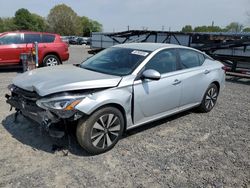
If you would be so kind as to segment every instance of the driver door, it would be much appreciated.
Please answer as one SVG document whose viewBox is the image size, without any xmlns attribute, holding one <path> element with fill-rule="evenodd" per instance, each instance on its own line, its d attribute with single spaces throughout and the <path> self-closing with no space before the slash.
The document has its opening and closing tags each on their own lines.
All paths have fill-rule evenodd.
<svg viewBox="0 0 250 188">
<path fill-rule="evenodd" d="M 177 72 L 177 54 L 175 49 L 167 49 L 159 52 L 145 65 L 144 70 L 151 69 L 158 71 L 161 75 L 161 79 L 156 81 L 154 80 L 141 79 L 134 82 L 134 121 L 135 125 L 144 123 L 148 121 L 160 118 L 175 110 L 179 107 L 181 95 L 181 83 L 179 80 L 179 76 Z"/>
<path fill-rule="evenodd" d="M 0 63 L 9 64 L 18 64 L 20 61 L 20 53 L 24 52 L 23 51 L 23 46 L 21 36 L 19 33 L 12 33 L 5 35 L 1 36 L 0 41 Z"/>
</svg>

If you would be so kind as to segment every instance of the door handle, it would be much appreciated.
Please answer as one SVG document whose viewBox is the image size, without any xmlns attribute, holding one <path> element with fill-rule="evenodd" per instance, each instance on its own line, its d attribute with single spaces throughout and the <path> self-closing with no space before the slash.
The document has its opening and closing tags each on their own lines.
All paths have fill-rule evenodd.
<svg viewBox="0 0 250 188">
<path fill-rule="evenodd" d="M 205 74 L 209 74 L 211 72 L 209 70 L 205 70 L 204 73 Z"/>
<path fill-rule="evenodd" d="M 177 85 L 181 83 L 181 81 L 177 79 L 175 79 L 173 85 Z"/>
</svg>

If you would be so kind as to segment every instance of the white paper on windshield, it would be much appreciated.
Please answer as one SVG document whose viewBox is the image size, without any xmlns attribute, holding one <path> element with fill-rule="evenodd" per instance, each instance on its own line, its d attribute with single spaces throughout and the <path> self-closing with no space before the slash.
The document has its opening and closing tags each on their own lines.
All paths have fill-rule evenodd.
<svg viewBox="0 0 250 188">
<path fill-rule="evenodd" d="M 144 57 L 148 55 L 150 53 L 142 51 L 135 50 L 131 52 L 131 54 L 140 55 L 140 56 L 144 56 Z"/>
</svg>

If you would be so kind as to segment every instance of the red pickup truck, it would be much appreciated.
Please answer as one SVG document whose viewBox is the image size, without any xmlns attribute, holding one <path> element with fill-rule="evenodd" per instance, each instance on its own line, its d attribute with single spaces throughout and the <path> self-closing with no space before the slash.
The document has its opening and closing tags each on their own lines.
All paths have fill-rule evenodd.
<svg viewBox="0 0 250 188">
<path fill-rule="evenodd" d="M 61 40 L 60 35 L 56 34 L 40 32 L 14 31 L 16 32 L 6 32 L 0 34 L 0 65 L 17 65 L 21 63 L 20 56 L 21 53 L 27 53 L 31 52 L 34 48 L 34 42 L 38 42 L 38 48 L 39 66 L 52 66 L 60 64 L 64 61 L 68 60 L 69 56 L 68 48 L 68 44 L 67 44 Z"/>
</svg>

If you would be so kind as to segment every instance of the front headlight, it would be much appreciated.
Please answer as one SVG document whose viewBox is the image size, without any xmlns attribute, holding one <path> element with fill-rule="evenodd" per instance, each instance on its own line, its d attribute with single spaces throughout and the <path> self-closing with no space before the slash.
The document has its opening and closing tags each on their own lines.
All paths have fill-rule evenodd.
<svg viewBox="0 0 250 188">
<path fill-rule="evenodd" d="M 48 109 L 61 110 L 73 110 L 76 105 L 80 103 L 83 99 L 84 98 L 68 98 L 64 99 L 42 99 L 37 101 L 37 105 L 42 108 Z"/>
</svg>

